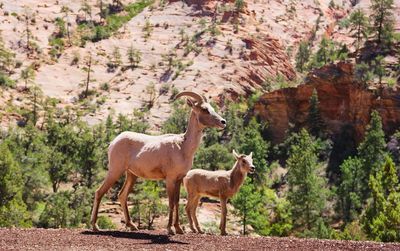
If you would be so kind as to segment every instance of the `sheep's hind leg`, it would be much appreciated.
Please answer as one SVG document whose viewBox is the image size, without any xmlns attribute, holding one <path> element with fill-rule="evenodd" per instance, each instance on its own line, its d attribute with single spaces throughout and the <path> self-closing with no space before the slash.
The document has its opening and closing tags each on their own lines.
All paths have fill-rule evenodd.
<svg viewBox="0 0 400 251">
<path fill-rule="evenodd" d="M 97 219 L 98 211 L 101 200 L 104 195 L 115 183 L 118 180 L 122 173 L 122 171 L 112 172 L 109 170 L 105 179 L 100 187 L 96 190 L 95 195 L 92 212 L 91 219 L 91 224 L 94 231 L 99 231 L 99 228 L 97 224 L 96 225 Z"/>
<path fill-rule="evenodd" d="M 226 224 L 227 206 L 227 199 L 223 198 L 220 199 L 221 209 L 221 216 L 220 227 L 221 235 L 226 235 Z"/>
<path fill-rule="evenodd" d="M 191 214 L 193 219 L 198 233 L 202 234 L 204 233 L 201 229 L 197 219 L 196 212 L 199 202 L 200 198 L 200 197 L 201 196 L 196 196 L 193 201 L 193 207 L 191 209 Z"/>
<path fill-rule="evenodd" d="M 130 229 L 132 231 L 137 231 L 138 229 L 136 225 L 132 222 L 130 217 L 128 208 L 127 203 L 128 196 L 132 189 L 137 179 L 137 176 L 128 171 L 126 173 L 126 179 L 121 190 L 120 191 L 118 197 L 120 203 L 124 214 L 126 227 Z"/>
</svg>

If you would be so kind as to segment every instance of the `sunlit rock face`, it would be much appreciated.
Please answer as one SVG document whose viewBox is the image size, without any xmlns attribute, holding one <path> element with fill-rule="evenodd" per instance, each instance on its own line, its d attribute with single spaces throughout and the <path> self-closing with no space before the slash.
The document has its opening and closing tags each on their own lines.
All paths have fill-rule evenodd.
<svg viewBox="0 0 400 251">
<path fill-rule="evenodd" d="M 370 119 L 370 114 L 372 110 L 377 110 L 382 118 L 383 128 L 388 136 L 400 128 L 400 91 L 387 88 L 367 89 L 354 79 L 354 65 L 347 63 L 330 64 L 310 73 L 307 77 L 304 84 L 294 88 L 286 88 L 262 95 L 254 110 L 262 119 L 269 122 L 269 135 L 274 142 L 281 142 L 285 137 L 286 132 L 291 125 L 299 127 L 302 126 L 307 126 L 307 118 L 310 104 L 309 100 L 314 88 L 317 91 L 319 100 L 319 107 L 321 115 L 327 127 L 327 131 L 332 135 L 339 134 L 345 128 L 350 128 L 354 129 L 353 139 L 357 142 L 362 140 L 367 126 Z"/>
</svg>

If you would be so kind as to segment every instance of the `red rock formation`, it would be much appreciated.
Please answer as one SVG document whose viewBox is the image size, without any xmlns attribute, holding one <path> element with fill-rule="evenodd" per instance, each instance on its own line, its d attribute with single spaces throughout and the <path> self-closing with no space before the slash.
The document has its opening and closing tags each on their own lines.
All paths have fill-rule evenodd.
<svg viewBox="0 0 400 251">
<path fill-rule="evenodd" d="M 285 137 L 285 133 L 290 123 L 296 126 L 307 126 L 307 119 L 309 107 L 309 99 L 315 87 L 317 91 L 320 103 L 319 107 L 321 115 L 327 126 L 328 132 L 335 134 L 340 132 L 344 125 L 351 125 L 355 130 L 354 139 L 358 142 L 362 140 L 365 132 L 366 126 L 369 122 L 370 118 L 370 114 L 372 110 L 377 110 L 381 115 L 384 129 L 387 134 L 392 134 L 395 130 L 399 129 L 400 123 L 400 91 L 396 91 L 387 89 L 377 90 L 367 90 L 353 78 L 353 65 L 346 63 L 340 63 L 336 65 L 328 65 L 309 74 L 306 79 L 305 84 L 299 86 L 295 88 L 286 88 L 262 95 L 259 101 L 255 106 L 254 112 L 269 123 L 270 134 L 274 142 L 281 142 Z"/>
<path fill-rule="evenodd" d="M 238 74 L 240 78 L 239 81 L 242 82 L 244 81 L 249 83 L 253 86 L 261 85 L 266 78 L 276 76 L 280 74 L 286 78 L 291 80 L 295 78 L 296 74 L 291 64 L 289 59 L 282 46 L 278 40 L 268 35 L 264 35 L 257 38 L 244 38 L 243 40 L 246 44 L 246 48 L 251 51 L 243 56 L 244 63 L 240 67 L 244 70 Z"/>
</svg>

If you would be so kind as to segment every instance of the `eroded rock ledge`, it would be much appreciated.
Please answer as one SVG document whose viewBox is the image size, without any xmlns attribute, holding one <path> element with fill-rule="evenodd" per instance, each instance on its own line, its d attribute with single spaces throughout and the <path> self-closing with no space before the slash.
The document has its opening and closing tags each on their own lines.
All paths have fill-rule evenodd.
<svg viewBox="0 0 400 251">
<path fill-rule="evenodd" d="M 307 126 L 307 117 L 310 104 L 309 99 L 315 87 L 318 94 L 320 104 L 319 107 L 322 117 L 327 126 L 328 132 L 333 135 L 340 134 L 344 127 L 351 128 L 354 132 L 354 140 L 358 142 L 363 139 L 366 127 L 370 119 L 370 114 L 372 110 L 377 110 L 381 115 L 385 132 L 389 135 L 399 129 L 400 123 L 400 91 L 387 88 L 372 90 L 367 89 L 354 78 L 354 65 L 347 63 L 339 63 L 325 66 L 309 74 L 306 79 L 305 83 L 295 88 L 290 88 L 282 89 L 262 95 L 255 106 L 254 112 L 259 115 L 262 119 L 269 122 L 269 133 L 273 142 L 277 143 L 283 141 L 290 124 L 296 126 Z"/>
</svg>

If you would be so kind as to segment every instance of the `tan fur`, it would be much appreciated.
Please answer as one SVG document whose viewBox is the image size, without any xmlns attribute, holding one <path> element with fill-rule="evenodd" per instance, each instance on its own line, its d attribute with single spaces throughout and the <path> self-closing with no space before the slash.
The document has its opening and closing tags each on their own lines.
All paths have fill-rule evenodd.
<svg viewBox="0 0 400 251">
<path fill-rule="evenodd" d="M 132 132 L 124 132 L 119 135 L 111 142 L 108 152 L 109 167 L 107 175 L 103 183 L 96 192 L 92 211 L 91 222 L 94 231 L 99 230 L 96 223 L 99 205 L 102 197 L 109 189 L 120 177 L 124 172 L 126 175 L 126 180 L 119 194 L 119 199 L 124 214 L 126 226 L 134 230 L 138 229 L 132 222 L 129 215 L 127 204 L 127 198 L 132 189 L 135 182 L 138 177 L 154 180 L 165 180 L 169 202 L 169 219 L 167 228 L 169 233 L 174 234 L 171 228 L 174 212 L 175 216 L 174 226 L 177 233 L 184 233 L 179 225 L 179 215 L 178 211 L 180 186 L 183 178 L 192 167 L 194 153 L 197 149 L 201 141 L 203 130 L 208 127 L 212 127 L 225 128 L 225 122 L 204 99 L 198 94 L 190 92 L 184 92 L 177 95 L 177 97 L 186 95 L 197 99 L 194 101 L 188 98 L 187 102 L 192 108 L 187 130 L 184 134 L 170 134 L 155 136 Z"/>
<path fill-rule="evenodd" d="M 238 156 L 234 150 L 233 153 L 236 159 L 236 162 L 231 170 L 227 171 L 220 170 L 216 171 L 210 171 L 202 169 L 194 169 L 189 171 L 183 180 L 184 186 L 187 192 L 187 204 L 185 208 L 188 217 L 191 230 L 196 233 L 196 231 L 193 225 L 193 220 L 196 228 L 199 233 L 204 233 L 200 228 L 196 215 L 196 211 L 200 198 L 204 196 L 219 198 L 221 205 L 221 218 L 220 227 L 221 235 L 226 235 L 226 223 L 227 207 L 226 209 L 227 200 L 237 193 L 245 178 L 248 172 L 253 171 L 255 169 L 252 162 L 252 152 L 249 156 L 243 155 Z"/>
</svg>

